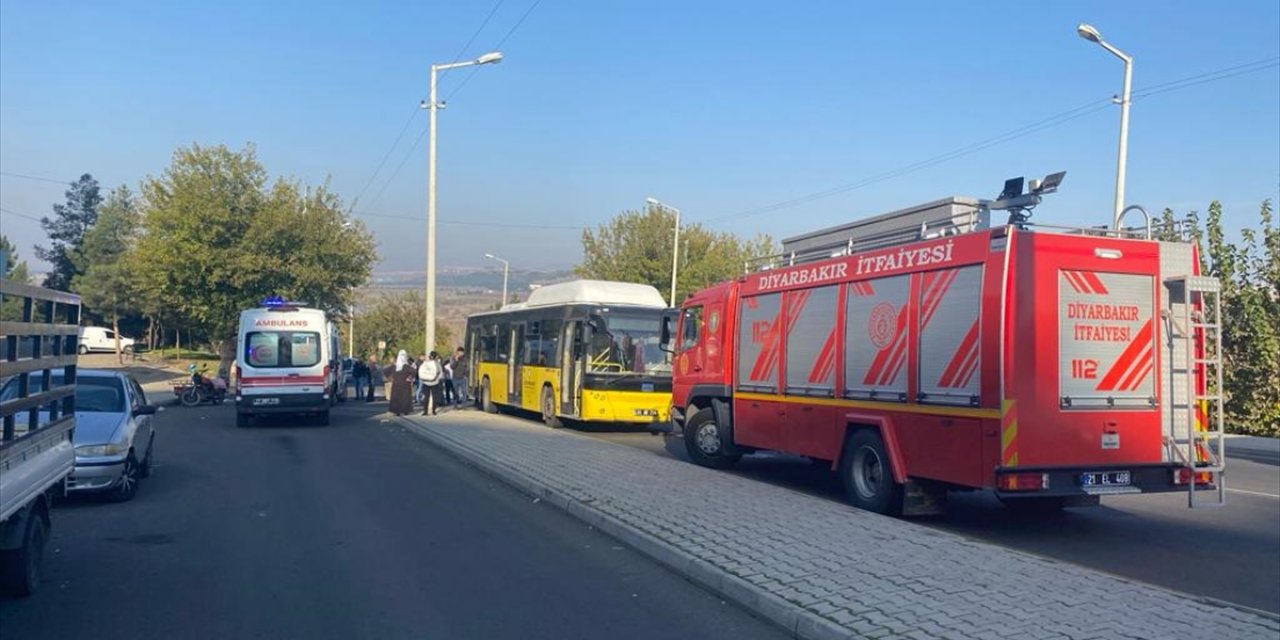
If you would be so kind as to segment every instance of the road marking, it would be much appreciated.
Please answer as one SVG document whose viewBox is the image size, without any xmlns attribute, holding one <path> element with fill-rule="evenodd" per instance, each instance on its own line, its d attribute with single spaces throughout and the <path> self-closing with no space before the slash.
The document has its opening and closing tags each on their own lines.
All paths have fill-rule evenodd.
<svg viewBox="0 0 1280 640">
<path fill-rule="evenodd" d="M 1233 493 L 1237 493 L 1280 499 L 1280 495 L 1238 489 L 1228 488 L 1225 491 Z"/>
</svg>

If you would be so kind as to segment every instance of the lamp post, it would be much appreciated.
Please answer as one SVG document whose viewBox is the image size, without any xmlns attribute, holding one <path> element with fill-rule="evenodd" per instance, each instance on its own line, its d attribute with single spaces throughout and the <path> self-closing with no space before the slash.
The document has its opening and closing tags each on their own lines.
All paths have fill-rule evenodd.
<svg viewBox="0 0 1280 640">
<path fill-rule="evenodd" d="M 1080 23 L 1077 27 L 1077 33 L 1081 37 L 1100 46 L 1123 61 L 1124 65 L 1123 87 L 1119 102 L 1121 109 L 1121 118 L 1115 192 L 1113 210 L 1113 229 L 1119 230 L 1124 203 L 1124 199 L 1127 153 L 1127 143 L 1131 97 L 1131 85 L 1133 58 L 1104 40 L 1097 29 L 1087 23 Z"/>
<path fill-rule="evenodd" d="M 437 101 L 437 82 L 438 72 L 469 66 L 497 63 L 503 59 L 501 52 L 489 52 L 471 61 L 434 65 L 430 66 L 430 84 L 429 101 L 425 106 L 429 111 L 428 194 L 428 216 L 426 241 L 427 259 L 426 274 L 427 278 L 426 289 L 425 336 L 424 352 L 429 352 L 435 348 L 435 321 L 436 257 L 435 247 L 436 225 L 436 157 L 437 135 L 437 111 L 445 105 Z"/>
<path fill-rule="evenodd" d="M 680 227 L 680 213 L 679 209 L 665 204 L 652 197 L 646 198 L 646 203 L 651 206 L 672 211 L 675 216 L 672 268 L 671 273 L 671 283 L 669 304 L 674 307 L 676 304 L 676 292 L 678 273 L 679 243 Z"/>
<path fill-rule="evenodd" d="M 485 259 L 495 260 L 503 263 L 503 275 L 502 298 L 500 307 L 507 305 L 507 294 L 509 265 L 509 261 L 488 253 L 484 255 Z"/>
</svg>

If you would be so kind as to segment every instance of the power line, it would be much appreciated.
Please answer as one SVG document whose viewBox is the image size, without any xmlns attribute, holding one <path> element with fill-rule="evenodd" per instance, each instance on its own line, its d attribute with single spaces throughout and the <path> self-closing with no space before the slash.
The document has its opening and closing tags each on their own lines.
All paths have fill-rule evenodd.
<svg viewBox="0 0 1280 640">
<path fill-rule="evenodd" d="M 505 0 L 499 0 L 490 11 L 479 26 L 468 40 L 458 52 L 454 58 L 453 63 L 459 62 L 478 36 L 487 25 L 502 5 Z M 452 69 L 446 69 L 441 76 L 442 80 Z"/>
<path fill-rule="evenodd" d="M 374 181 L 393 152 L 398 145 L 416 115 L 420 111 L 421 107 L 416 104 L 390 147 L 384 155 L 373 173 L 352 202 L 353 204 L 358 202 Z"/>
<path fill-rule="evenodd" d="M 519 19 L 498 42 L 491 50 L 499 52 L 505 43 L 525 21 L 536 8 L 540 4 L 541 0 L 535 0 Z M 470 80 L 478 71 L 478 67 L 473 67 L 460 84 L 451 91 L 446 98 L 445 102 L 453 98 Z"/>
<path fill-rule="evenodd" d="M 408 149 L 389 178 L 385 181 L 377 194 L 370 202 L 371 205 L 376 204 L 382 195 L 397 176 L 418 146 L 426 134 L 428 129 L 425 127 L 415 140 L 413 145 Z M 459 61 L 474 41 L 487 25 L 502 5 L 505 0 L 499 0 L 486 16 L 479 26 L 453 59 L 455 63 Z M 392 148 L 383 159 L 379 166 L 381 167 L 390 156 L 396 145 L 394 143 Z M 405 127 L 401 130 L 400 134 L 397 138 L 397 144 L 409 126 L 407 121 Z M 449 70 L 445 70 L 443 75 L 447 75 Z M 374 177 L 370 177 L 370 185 L 373 181 Z M 411 114 L 410 122 L 413 119 Z M 375 177 L 378 171 L 375 171 Z M 365 189 L 369 186 L 367 183 Z"/>
<path fill-rule="evenodd" d="M 51 178 L 22 174 L 7 172 L 0 172 L 0 175 L 50 183 L 68 185 L 72 185 L 73 183 L 63 180 L 59 180 Z"/>
<path fill-rule="evenodd" d="M 2 212 L 39 223 L 43 223 L 41 219 L 6 208 L 0 206 L 0 212 Z"/>
<path fill-rule="evenodd" d="M 727 220 L 759 215 L 822 199 L 868 186 L 875 183 L 905 175 L 1054 127 L 1108 108 L 1112 99 L 1091 102 L 1033 123 L 925 160 L 913 163 L 851 183 L 808 194 L 771 204 L 702 220 L 705 225 Z M 1280 65 L 1280 57 L 1273 57 L 1233 66 L 1151 86 L 1132 92 L 1131 99 L 1140 99 L 1166 92 L 1259 71 Z"/>
<path fill-rule="evenodd" d="M 396 168 L 383 184 L 379 191 L 370 202 L 371 206 L 377 203 L 382 195 L 398 175 L 415 150 L 425 137 L 429 131 L 429 127 L 424 127 L 413 143 L 408 149 Z"/>
</svg>

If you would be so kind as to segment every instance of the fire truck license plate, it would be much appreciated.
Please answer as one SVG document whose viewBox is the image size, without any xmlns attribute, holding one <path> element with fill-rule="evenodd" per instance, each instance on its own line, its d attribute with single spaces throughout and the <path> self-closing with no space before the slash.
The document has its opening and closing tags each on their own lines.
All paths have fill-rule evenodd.
<svg viewBox="0 0 1280 640">
<path fill-rule="evenodd" d="M 1114 486 L 1131 484 L 1131 475 L 1129 471 L 1111 471 L 1107 472 L 1091 472 L 1080 474 L 1080 486 L 1094 486 L 1105 485 Z"/>
<path fill-rule="evenodd" d="M 256 398 L 253 404 L 256 406 L 275 405 L 279 405 L 279 398 Z"/>
</svg>

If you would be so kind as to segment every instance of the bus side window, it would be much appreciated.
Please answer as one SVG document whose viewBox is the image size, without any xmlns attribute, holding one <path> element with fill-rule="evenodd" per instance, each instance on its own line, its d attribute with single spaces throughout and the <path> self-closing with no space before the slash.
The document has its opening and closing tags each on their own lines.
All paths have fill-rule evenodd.
<svg viewBox="0 0 1280 640">
<path fill-rule="evenodd" d="M 682 320 L 682 332 L 680 344 L 680 350 L 687 350 L 696 346 L 699 341 L 703 312 L 703 308 L 699 306 L 685 310 Z"/>
</svg>

